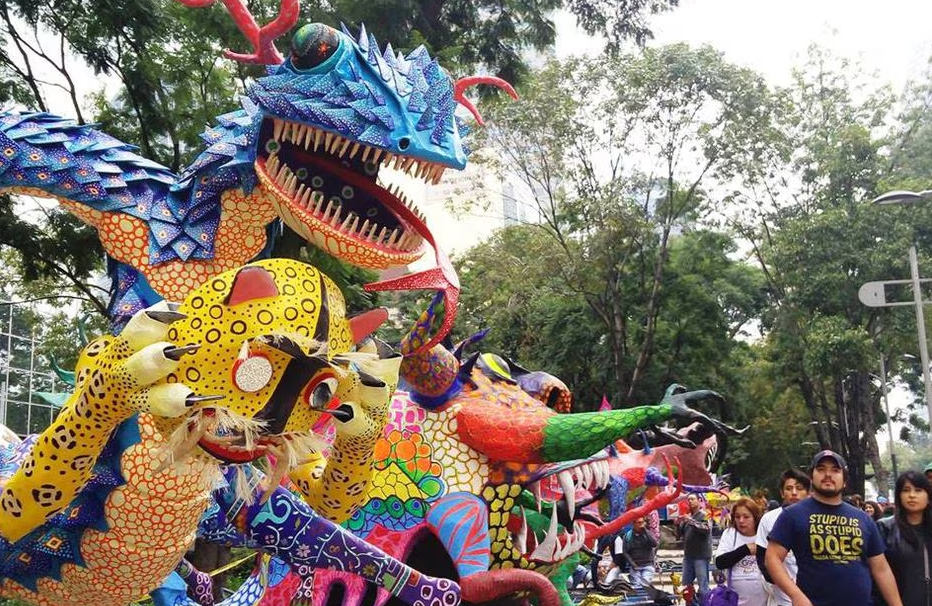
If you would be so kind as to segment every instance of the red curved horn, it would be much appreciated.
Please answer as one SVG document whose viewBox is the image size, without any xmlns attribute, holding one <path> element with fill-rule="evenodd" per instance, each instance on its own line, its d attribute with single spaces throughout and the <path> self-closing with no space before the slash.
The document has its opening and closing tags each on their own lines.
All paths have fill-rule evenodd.
<svg viewBox="0 0 932 606">
<path fill-rule="evenodd" d="M 472 102 L 464 97 L 464 93 L 467 88 L 480 84 L 489 84 L 500 88 L 510 95 L 513 99 L 518 100 L 518 95 L 512 86 L 506 81 L 500 78 L 492 76 L 472 76 L 462 78 L 456 81 L 454 85 L 454 99 L 470 111 L 480 126 L 484 126 L 484 121 L 478 110 Z"/>
</svg>

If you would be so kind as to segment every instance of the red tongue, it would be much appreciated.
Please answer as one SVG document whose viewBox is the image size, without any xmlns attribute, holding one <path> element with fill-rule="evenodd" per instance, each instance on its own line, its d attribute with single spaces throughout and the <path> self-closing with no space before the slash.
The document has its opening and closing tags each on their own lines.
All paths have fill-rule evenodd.
<svg viewBox="0 0 932 606">
<path fill-rule="evenodd" d="M 257 449 L 249 450 L 234 450 L 218 444 L 202 439 L 198 443 L 201 448 L 209 454 L 220 460 L 233 464 L 246 463 L 257 459 L 263 455 L 265 452 Z"/>
</svg>

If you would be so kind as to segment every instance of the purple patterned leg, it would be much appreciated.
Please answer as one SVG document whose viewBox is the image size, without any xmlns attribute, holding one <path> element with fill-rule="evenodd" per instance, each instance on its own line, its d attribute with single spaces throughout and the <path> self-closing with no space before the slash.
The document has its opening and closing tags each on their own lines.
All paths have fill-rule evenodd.
<svg viewBox="0 0 932 606">
<path fill-rule="evenodd" d="M 187 595 L 201 606 L 214 606 L 213 587 L 212 580 L 209 574 L 201 571 L 196 568 L 184 558 L 175 570 L 184 580 L 188 588 Z"/>
<path fill-rule="evenodd" d="M 277 487 L 263 504 L 258 498 L 250 505 L 230 501 L 233 497 L 233 490 L 225 490 L 215 493 L 215 498 L 239 532 L 246 537 L 247 545 L 277 556 L 290 564 L 295 572 L 304 579 L 314 568 L 324 568 L 352 573 L 383 588 L 411 606 L 458 606 L 460 599 L 460 588 L 454 581 L 423 575 L 319 515 L 303 501 L 287 490 Z"/>
</svg>

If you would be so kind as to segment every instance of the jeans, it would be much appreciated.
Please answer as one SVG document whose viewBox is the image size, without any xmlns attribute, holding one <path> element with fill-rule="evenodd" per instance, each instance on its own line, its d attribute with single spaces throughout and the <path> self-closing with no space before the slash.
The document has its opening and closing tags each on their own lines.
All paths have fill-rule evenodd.
<svg viewBox="0 0 932 606">
<path fill-rule="evenodd" d="M 629 572 L 629 575 L 632 586 L 637 587 L 646 587 L 650 586 L 655 573 L 655 569 L 653 565 L 646 565 L 632 568 Z"/>
<path fill-rule="evenodd" d="M 698 590 L 696 596 L 696 602 L 701 605 L 705 596 L 709 591 L 709 571 L 710 559 L 684 557 L 683 564 L 683 573 L 682 582 L 683 586 L 690 586 L 695 579 L 698 585 Z"/>
</svg>

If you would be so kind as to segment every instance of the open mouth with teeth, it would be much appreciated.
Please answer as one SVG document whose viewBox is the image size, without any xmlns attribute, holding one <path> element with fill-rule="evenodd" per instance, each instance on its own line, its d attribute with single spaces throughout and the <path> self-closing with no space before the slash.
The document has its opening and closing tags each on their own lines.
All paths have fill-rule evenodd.
<svg viewBox="0 0 932 606">
<path fill-rule="evenodd" d="M 283 220 L 300 235 L 333 255 L 359 266 L 376 269 L 409 264 L 421 256 L 427 230 L 423 215 L 398 187 L 384 185 L 378 175 L 387 166 L 430 183 L 438 183 L 446 167 L 436 163 L 375 148 L 308 125 L 267 117 L 260 130 L 256 167 L 260 180 L 272 192 Z M 407 147 L 403 138 L 398 145 Z"/>
<path fill-rule="evenodd" d="M 603 459 L 574 464 L 570 467 L 564 464 L 552 466 L 540 479 L 529 486 L 539 506 L 546 501 L 551 505 L 549 523 L 544 533 L 540 530 L 540 512 L 529 512 L 522 507 L 517 515 L 512 514 L 509 524 L 515 546 L 529 560 L 543 564 L 560 562 L 582 548 L 586 541 L 585 523 L 575 519 L 577 515 L 577 493 L 591 494 L 600 492 L 608 486 L 610 478 L 608 462 Z M 537 516 L 537 524 L 528 524 L 532 516 Z M 557 510 L 564 510 L 565 515 L 561 515 Z M 537 530 L 532 530 L 532 526 L 538 526 Z"/>
</svg>

